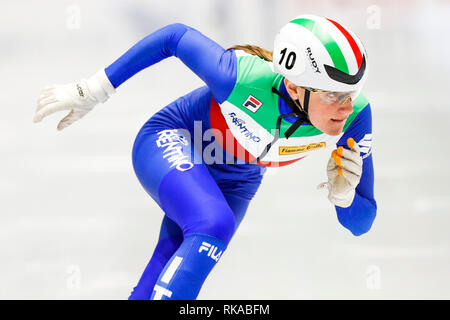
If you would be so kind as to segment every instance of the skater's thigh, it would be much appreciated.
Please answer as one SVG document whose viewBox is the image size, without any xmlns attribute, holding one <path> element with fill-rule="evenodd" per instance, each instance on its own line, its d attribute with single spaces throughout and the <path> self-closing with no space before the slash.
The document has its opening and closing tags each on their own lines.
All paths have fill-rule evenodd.
<svg viewBox="0 0 450 320">
<path fill-rule="evenodd" d="M 217 237 L 225 242 L 229 241 L 234 231 L 235 221 L 234 215 L 228 203 L 219 187 L 198 155 L 189 136 L 189 132 L 178 129 L 146 129 L 137 136 L 133 151 L 133 163 L 136 174 L 144 188 L 160 206 L 168 217 L 180 226 L 184 236 L 195 233 L 202 233 Z"/>
<path fill-rule="evenodd" d="M 159 194 L 159 187 L 163 178 L 171 171 L 185 172 L 193 168 L 195 160 L 195 153 L 192 146 L 189 131 L 183 129 L 161 128 L 153 126 L 151 120 L 145 124 L 136 137 L 132 154 L 133 166 L 137 177 L 144 188 L 155 201 L 160 205 Z"/>
</svg>

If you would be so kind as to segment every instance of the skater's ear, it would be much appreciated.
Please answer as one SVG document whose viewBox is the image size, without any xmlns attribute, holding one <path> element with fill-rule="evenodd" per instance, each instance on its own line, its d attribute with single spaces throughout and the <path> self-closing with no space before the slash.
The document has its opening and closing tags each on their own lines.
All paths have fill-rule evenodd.
<svg viewBox="0 0 450 320">
<path fill-rule="evenodd" d="M 293 100 L 299 100 L 301 96 L 301 94 L 302 88 L 298 86 L 292 82 L 285 78 L 284 79 L 284 83 L 287 90 L 290 96 Z"/>
</svg>

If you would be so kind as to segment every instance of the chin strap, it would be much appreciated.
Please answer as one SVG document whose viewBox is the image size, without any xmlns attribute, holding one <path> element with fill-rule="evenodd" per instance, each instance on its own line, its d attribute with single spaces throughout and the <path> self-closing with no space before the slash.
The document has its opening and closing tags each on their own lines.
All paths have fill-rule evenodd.
<svg viewBox="0 0 450 320">
<path fill-rule="evenodd" d="M 309 120 L 308 109 L 309 109 L 310 91 L 305 89 L 304 102 L 303 108 L 304 112 L 308 118 L 308 122 Z M 299 104 L 298 98 L 296 101 L 301 108 L 300 102 Z"/>
<path fill-rule="evenodd" d="M 295 102 L 289 97 L 285 95 L 278 90 L 272 86 L 272 92 L 276 94 L 282 98 L 290 108 L 292 112 L 278 116 L 276 124 L 276 127 L 274 139 L 267 145 L 261 155 L 254 160 L 249 162 L 250 164 L 254 164 L 258 162 L 268 153 L 272 146 L 279 139 L 281 123 L 281 120 L 286 117 L 295 117 L 299 118 L 286 130 L 285 134 L 284 134 L 287 140 L 303 123 L 310 124 L 309 117 L 307 112 L 309 104 L 309 100 L 310 94 L 308 90 L 305 90 L 304 107 L 302 108 L 300 103 L 297 99 Z"/>
<path fill-rule="evenodd" d="M 289 96 L 282 93 L 278 90 L 276 88 L 272 87 L 272 92 L 276 94 L 281 97 L 290 108 L 293 113 L 300 119 L 298 120 L 302 119 L 305 124 L 311 125 L 311 123 L 309 119 L 308 111 L 309 107 L 310 93 L 308 90 L 305 90 L 305 94 L 303 103 L 303 107 L 298 99 L 294 100 Z"/>
</svg>

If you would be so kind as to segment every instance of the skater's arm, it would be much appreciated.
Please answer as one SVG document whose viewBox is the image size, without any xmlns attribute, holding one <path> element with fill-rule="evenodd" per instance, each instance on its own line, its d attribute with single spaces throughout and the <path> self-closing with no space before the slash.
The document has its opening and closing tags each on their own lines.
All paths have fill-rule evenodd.
<svg viewBox="0 0 450 320">
<path fill-rule="evenodd" d="M 128 79 L 138 72 L 164 59 L 172 56 L 176 56 L 208 85 L 216 99 L 220 103 L 227 99 L 235 84 L 236 78 L 236 57 L 233 50 L 227 51 L 216 43 L 196 30 L 180 23 L 176 23 L 167 26 L 152 33 L 137 43 L 118 59 L 105 69 L 106 74 L 115 89 Z"/>
<path fill-rule="evenodd" d="M 355 196 L 351 205 L 346 208 L 335 206 L 339 222 L 346 228 L 350 230 L 356 237 L 369 231 L 376 216 L 377 206 L 374 196 L 374 171 L 373 166 L 371 145 L 372 135 L 372 121 L 370 105 L 367 105 L 358 115 L 340 140 L 337 145 L 346 147 L 345 141 L 351 136 L 357 142 L 360 148 L 360 154 L 363 159 L 362 173 L 360 181 L 356 188 Z"/>
<path fill-rule="evenodd" d="M 69 84 L 48 86 L 42 90 L 38 100 L 34 121 L 39 122 L 44 118 L 56 112 L 66 110 L 70 112 L 58 123 L 58 129 L 62 130 L 83 117 L 94 108 L 96 104 L 106 102 L 118 86 L 138 72 L 170 56 L 176 56 L 202 79 L 210 89 L 216 101 L 220 103 L 226 100 L 233 89 L 236 81 L 237 60 L 234 50 L 226 51 L 220 46 L 194 29 L 182 24 L 171 24 L 149 35 L 140 41 L 107 68 L 101 70 L 88 79 L 81 79 Z"/>
</svg>

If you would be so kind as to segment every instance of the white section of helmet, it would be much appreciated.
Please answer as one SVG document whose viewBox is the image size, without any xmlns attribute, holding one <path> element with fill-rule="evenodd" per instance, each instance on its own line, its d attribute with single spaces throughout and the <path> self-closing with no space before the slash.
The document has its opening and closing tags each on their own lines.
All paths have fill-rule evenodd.
<svg viewBox="0 0 450 320">
<path fill-rule="evenodd" d="M 276 36 L 274 42 L 273 61 L 274 71 L 282 75 L 290 81 L 299 86 L 334 92 L 359 92 L 367 78 L 368 72 L 367 54 L 360 40 L 350 31 L 344 26 L 342 26 L 353 38 L 365 60 L 365 69 L 361 78 L 355 83 L 347 83 L 336 80 L 330 77 L 325 69 L 325 65 L 333 67 L 334 63 L 326 47 L 316 35 L 308 29 L 296 23 L 288 22 L 279 32 Z M 318 28 L 327 33 L 327 37 L 332 39 L 341 51 L 347 65 L 349 74 L 354 75 L 358 72 L 358 68 L 355 55 L 348 40 L 342 32 L 331 22 L 325 18 L 313 15 L 301 15 L 291 20 L 300 19 L 306 19 L 313 20 Z"/>
</svg>

